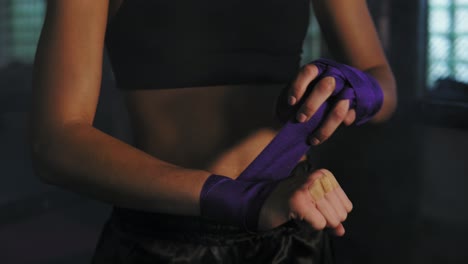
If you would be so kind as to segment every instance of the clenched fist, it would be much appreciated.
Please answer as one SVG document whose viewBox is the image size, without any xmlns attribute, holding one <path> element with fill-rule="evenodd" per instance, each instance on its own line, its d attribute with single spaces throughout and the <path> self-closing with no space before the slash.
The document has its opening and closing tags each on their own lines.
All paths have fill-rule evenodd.
<svg viewBox="0 0 468 264">
<path fill-rule="evenodd" d="M 327 227 L 334 229 L 334 233 L 339 236 L 344 235 L 345 231 L 342 222 L 346 219 L 348 214 L 352 209 L 352 204 L 332 173 L 325 169 L 316 170 L 311 172 L 306 163 L 302 162 L 296 167 L 291 176 L 279 183 L 267 199 L 264 204 L 260 212 L 259 225 L 259 230 L 266 230 L 274 228 L 292 219 L 304 221 L 317 230 L 321 230 Z"/>
</svg>

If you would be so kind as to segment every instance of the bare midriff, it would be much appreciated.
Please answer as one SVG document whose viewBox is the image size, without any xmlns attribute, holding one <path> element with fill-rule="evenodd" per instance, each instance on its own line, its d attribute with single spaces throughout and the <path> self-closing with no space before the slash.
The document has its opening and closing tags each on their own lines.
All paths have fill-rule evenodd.
<svg viewBox="0 0 468 264">
<path fill-rule="evenodd" d="M 141 89 L 124 91 L 126 103 L 130 116 L 136 147 L 159 159 L 187 168 L 202 169 L 218 174 L 235 177 L 256 157 L 275 135 L 275 129 L 278 125 L 274 118 L 274 112 L 277 96 L 285 84 L 275 85 L 231 85 L 167 89 Z"/>
</svg>

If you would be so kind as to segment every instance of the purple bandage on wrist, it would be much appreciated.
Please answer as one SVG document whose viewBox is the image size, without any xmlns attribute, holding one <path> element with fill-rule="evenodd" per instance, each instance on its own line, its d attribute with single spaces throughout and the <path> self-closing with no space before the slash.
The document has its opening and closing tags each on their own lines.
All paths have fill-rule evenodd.
<svg viewBox="0 0 468 264">
<path fill-rule="evenodd" d="M 370 120 L 380 109 L 383 103 L 383 92 L 380 86 L 373 76 L 367 73 L 347 65 L 342 64 L 328 59 L 319 59 L 311 63 L 318 67 L 319 73 L 318 80 L 328 76 L 334 77 L 336 81 L 336 87 L 331 99 L 350 99 L 350 108 L 355 108 L 356 114 L 356 125 L 360 125 Z"/>
<path fill-rule="evenodd" d="M 202 216 L 225 223 L 246 228 L 248 230 L 253 231 L 257 229 L 259 215 L 262 205 L 269 194 L 276 185 L 276 182 L 266 180 L 258 182 L 251 182 L 234 180 L 225 176 L 215 175 L 211 175 L 204 184 L 200 197 L 200 212 Z"/>
</svg>

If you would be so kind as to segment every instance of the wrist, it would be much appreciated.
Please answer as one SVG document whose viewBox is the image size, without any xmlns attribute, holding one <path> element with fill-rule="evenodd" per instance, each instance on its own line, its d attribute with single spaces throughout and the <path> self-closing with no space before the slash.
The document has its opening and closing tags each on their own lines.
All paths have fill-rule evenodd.
<svg viewBox="0 0 468 264">
<path fill-rule="evenodd" d="M 383 90 L 379 82 L 374 76 L 367 72 L 362 71 L 353 67 L 327 59 L 319 59 L 312 62 L 319 70 L 319 78 L 330 76 L 335 78 L 337 84 L 333 94 L 338 100 L 345 99 L 350 99 L 350 105 L 356 110 L 356 119 L 355 124 L 360 125 L 372 119 L 382 108 L 384 100 L 384 95 Z"/>
<path fill-rule="evenodd" d="M 376 79 L 382 89 L 384 100 L 381 108 L 375 116 L 371 120 L 372 123 L 379 123 L 383 122 L 387 120 L 392 116 L 396 109 L 397 105 L 397 99 L 396 82 L 393 74 L 390 68 L 384 64 L 380 66 L 374 67 L 365 71 Z"/>
<path fill-rule="evenodd" d="M 254 182 L 234 180 L 228 177 L 212 174 L 206 181 L 203 186 L 200 196 L 200 210 L 201 216 L 215 220 L 224 223 L 242 227 L 251 231 L 257 230 L 258 226 L 259 213 L 264 202 L 277 183 L 273 181 L 260 181 Z"/>
</svg>

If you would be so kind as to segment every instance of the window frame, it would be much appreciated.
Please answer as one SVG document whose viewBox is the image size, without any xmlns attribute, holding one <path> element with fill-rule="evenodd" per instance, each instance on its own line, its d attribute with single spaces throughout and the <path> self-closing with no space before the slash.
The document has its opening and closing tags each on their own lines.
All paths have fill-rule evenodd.
<svg viewBox="0 0 468 264">
<path fill-rule="evenodd" d="M 419 41 L 421 48 L 418 55 L 420 59 L 421 68 L 420 72 L 422 77 L 418 81 L 419 84 L 416 92 L 417 96 L 417 112 L 423 124 L 433 125 L 434 126 L 464 129 L 468 129 L 468 100 L 459 100 L 456 98 L 444 98 L 436 94 L 428 85 L 427 79 L 428 81 L 429 68 L 428 55 L 429 32 L 429 0 L 420 0 L 420 10 L 418 27 L 420 28 L 421 35 L 417 37 L 421 38 Z"/>
</svg>

